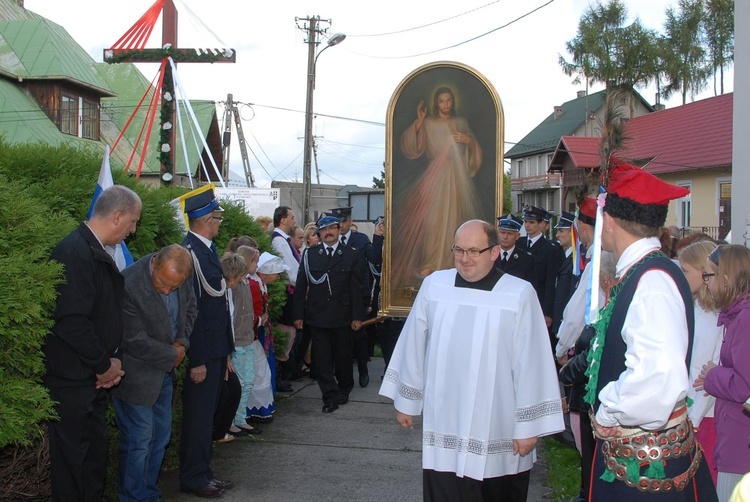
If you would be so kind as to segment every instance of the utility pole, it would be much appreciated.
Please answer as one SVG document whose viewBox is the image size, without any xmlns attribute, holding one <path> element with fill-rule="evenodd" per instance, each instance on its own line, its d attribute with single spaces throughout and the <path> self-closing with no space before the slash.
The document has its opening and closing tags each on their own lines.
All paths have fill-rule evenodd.
<svg viewBox="0 0 750 502">
<path fill-rule="evenodd" d="M 233 100 L 233 95 L 228 93 L 227 98 L 224 119 L 224 132 L 222 138 L 223 159 L 222 172 L 223 178 L 229 180 L 229 169 L 231 134 L 231 120 L 233 118 L 237 132 L 239 145 L 247 186 L 255 188 L 255 181 L 251 169 L 244 135 L 239 112 L 236 104 Z"/>
<path fill-rule="evenodd" d="M 320 41 L 319 37 L 325 35 L 328 31 L 328 26 L 321 28 L 322 22 L 330 26 L 331 20 L 321 20 L 319 16 L 309 16 L 305 18 L 296 18 L 297 26 L 307 33 L 308 55 L 307 86 L 305 122 L 305 135 L 303 177 L 303 224 L 309 223 L 311 190 L 311 167 L 314 144 L 312 125 L 313 115 L 313 96 L 315 85 L 315 70 L 317 58 L 328 48 L 338 44 L 347 37 L 339 32 L 328 39 L 326 47 L 316 54 L 316 49 Z"/>
<path fill-rule="evenodd" d="M 311 160 L 313 137 L 312 123 L 313 117 L 313 97 L 315 81 L 315 55 L 318 42 L 318 24 L 320 20 L 320 16 L 311 16 L 300 20 L 309 22 L 303 29 L 307 30 L 308 58 L 306 102 L 305 123 L 305 138 L 303 168 L 303 225 L 309 222 L 311 190 Z"/>
</svg>

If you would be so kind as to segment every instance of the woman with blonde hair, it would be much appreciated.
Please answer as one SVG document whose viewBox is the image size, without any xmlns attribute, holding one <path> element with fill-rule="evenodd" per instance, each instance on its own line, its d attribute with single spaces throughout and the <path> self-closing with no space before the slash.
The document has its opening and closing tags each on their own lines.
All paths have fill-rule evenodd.
<svg viewBox="0 0 750 502">
<path fill-rule="evenodd" d="M 714 456 L 718 470 L 717 493 L 720 502 L 728 501 L 735 486 L 750 469 L 750 417 L 743 411 L 743 405 L 750 397 L 750 312 L 750 249 L 740 245 L 723 245 L 715 249 L 708 257 L 703 278 L 719 312 L 718 323 L 725 329 L 720 355 L 720 366 L 710 362 L 705 365 L 695 384 L 696 390 L 703 390 L 716 398 L 715 410 L 717 435 Z"/>
<path fill-rule="evenodd" d="M 320 232 L 315 223 L 310 222 L 304 227 L 303 244 L 302 251 L 307 248 L 317 245 L 321 242 Z"/>
<path fill-rule="evenodd" d="M 715 308 L 715 304 L 701 275 L 705 272 L 706 260 L 718 245 L 710 241 L 697 241 L 680 250 L 679 255 L 680 265 L 690 287 L 694 301 L 695 327 L 689 376 L 691 383 L 698 378 L 704 365 L 709 362 L 718 363 L 722 340 L 722 328 L 717 325 L 718 313 Z M 718 472 L 714 462 L 713 452 L 716 441 L 716 429 L 714 421 L 714 397 L 690 388 L 687 396 L 693 402 L 689 408 L 688 415 L 696 431 L 696 438 L 703 448 L 708 467 L 715 484 Z"/>
</svg>

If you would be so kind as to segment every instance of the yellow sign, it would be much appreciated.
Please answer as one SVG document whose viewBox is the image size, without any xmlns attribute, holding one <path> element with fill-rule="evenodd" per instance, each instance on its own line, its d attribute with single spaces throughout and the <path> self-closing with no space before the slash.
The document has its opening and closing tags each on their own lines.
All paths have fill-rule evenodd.
<svg viewBox="0 0 750 502">
<path fill-rule="evenodd" d="M 731 183 L 720 183 L 720 198 L 725 199 L 730 199 L 731 197 L 731 187 L 732 187 Z"/>
</svg>

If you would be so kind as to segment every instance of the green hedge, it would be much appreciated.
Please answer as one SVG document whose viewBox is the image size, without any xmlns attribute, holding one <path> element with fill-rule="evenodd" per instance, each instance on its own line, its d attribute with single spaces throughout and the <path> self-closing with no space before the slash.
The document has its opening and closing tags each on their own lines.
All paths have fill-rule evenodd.
<svg viewBox="0 0 750 502">
<path fill-rule="evenodd" d="M 71 146 L 53 147 L 39 144 L 11 145 L 0 137 L 0 267 L 4 282 L 0 290 L 0 399 L 0 476 L 5 487 L 0 487 L 0 499 L 43 498 L 47 489 L 48 465 L 38 460 L 46 435 L 45 421 L 53 417 L 52 402 L 40 382 L 44 370 L 42 344 L 52 325 L 56 285 L 62 278 L 60 266 L 47 261 L 53 247 L 85 218 L 97 180 L 103 154 L 100 147 L 82 150 Z M 126 241 L 130 252 L 137 259 L 166 245 L 182 241 L 184 233 L 174 216 L 174 211 L 168 202 L 188 190 L 180 187 L 160 188 L 142 184 L 113 164 L 113 176 L 116 184 L 122 184 L 136 191 L 142 199 L 143 208 L 137 231 Z M 222 250 L 233 236 L 248 234 L 257 240 L 262 251 L 270 251 L 270 241 L 259 225 L 238 206 L 224 202 L 225 219 L 215 243 Z M 284 301 L 283 284 L 270 289 L 272 305 L 278 310 Z M 175 433 L 167 455 L 172 464 L 176 457 L 179 435 Z M 116 449 L 110 454 L 110 479 L 116 463 Z M 24 477 L 39 479 L 36 494 Z M 179 405 L 175 411 L 175 432 L 179 431 Z M 18 462 L 25 452 L 29 453 L 29 463 Z M 107 486 L 110 497 L 115 487 L 111 483 Z"/>
</svg>

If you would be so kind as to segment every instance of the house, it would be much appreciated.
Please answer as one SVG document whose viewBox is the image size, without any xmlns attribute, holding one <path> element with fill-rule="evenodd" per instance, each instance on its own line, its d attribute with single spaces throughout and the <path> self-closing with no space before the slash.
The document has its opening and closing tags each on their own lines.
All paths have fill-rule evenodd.
<svg viewBox="0 0 750 502">
<path fill-rule="evenodd" d="M 138 111 L 130 126 L 126 125 L 142 97 L 151 84 L 132 63 L 112 64 L 98 63 L 71 37 L 63 27 L 25 9 L 22 0 L 0 0 L 0 116 L 0 136 L 10 143 L 41 143 L 56 145 L 66 143 L 84 148 L 94 146 L 103 149 L 106 144 L 113 145 L 123 135 L 112 154 L 112 167 L 124 167 L 132 157 L 131 170 L 135 172 L 144 149 L 139 136 L 144 135 L 145 111 Z M 214 102 L 190 100 L 201 130 L 218 166 L 222 163 L 221 136 Z M 187 137 L 187 160 L 183 154 L 181 139 L 178 134 L 175 147 L 175 184 L 189 185 L 188 173 L 201 179 L 208 179 L 200 162 L 200 154 L 209 166 L 205 152 L 197 152 L 192 137 Z M 158 149 L 159 127 L 158 120 L 150 134 L 141 173 L 143 180 L 158 184 L 161 169 Z M 180 116 L 183 124 L 188 124 L 189 116 L 182 105 Z"/>
<path fill-rule="evenodd" d="M 561 178 L 559 172 L 550 172 L 548 168 L 562 136 L 586 137 L 600 137 L 605 107 L 606 89 L 595 93 L 588 94 L 584 91 L 579 91 L 575 99 L 554 107 L 553 112 L 519 142 L 506 152 L 505 157 L 510 162 L 511 196 L 514 208 L 519 211 L 526 205 L 535 205 L 557 213 L 566 208 L 561 203 Z M 625 96 L 619 105 L 624 115 L 628 117 L 638 117 L 653 112 L 654 108 L 645 101 L 636 91 Z"/>
<path fill-rule="evenodd" d="M 667 182 L 691 189 L 691 195 L 672 203 L 666 224 L 680 227 L 685 234 L 689 231 L 702 231 L 716 238 L 724 238 L 731 228 L 732 144 L 733 92 L 669 109 L 662 110 L 628 120 L 624 129 L 625 143 L 615 154 L 645 169 Z M 575 191 L 584 183 L 584 173 L 599 169 L 601 162 L 599 154 L 599 138 L 584 138 L 564 136 L 560 140 L 549 167 L 551 173 L 562 174 L 562 193 L 563 207 L 569 210 L 575 206 Z"/>
</svg>

